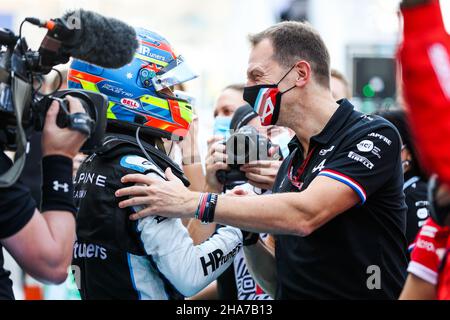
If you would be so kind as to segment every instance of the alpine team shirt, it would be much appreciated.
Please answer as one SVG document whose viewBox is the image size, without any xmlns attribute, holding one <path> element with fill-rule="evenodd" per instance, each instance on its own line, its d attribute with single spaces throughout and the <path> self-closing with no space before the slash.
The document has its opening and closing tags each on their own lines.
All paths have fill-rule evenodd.
<svg viewBox="0 0 450 320">
<path fill-rule="evenodd" d="M 276 237 L 276 250 L 278 282 L 276 299 L 397 299 L 400 293 L 405 280 L 407 263 L 405 230 L 406 226 L 406 208 L 403 190 L 403 175 L 400 156 L 401 148 L 400 136 L 392 124 L 378 116 L 365 115 L 354 110 L 350 102 L 344 99 L 338 102 L 340 106 L 322 131 L 310 139 L 310 149 L 304 157 L 304 150 L 296 137 L 290 143 L 291 153 L 281 166 L 274 187 L 274 192 L 300 192 L 306 189 L 316 177 L 321 176 L 338 181 L 348 186 L 358 195 L 360 202 L 352 208 L 340 214 L 307 237 L 291 236 L 284 235 Z"/>
</svg>

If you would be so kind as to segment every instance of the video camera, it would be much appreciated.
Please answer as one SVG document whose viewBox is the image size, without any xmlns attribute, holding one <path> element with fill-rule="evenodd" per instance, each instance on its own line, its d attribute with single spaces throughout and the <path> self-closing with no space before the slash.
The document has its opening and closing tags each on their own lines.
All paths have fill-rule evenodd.
<svg viewBox="0 0 450 320">
<path fill-rule="evenodd" d="M 2 148 L 16 151 L 15 163 L 7 172 L 0 176 L 0 187 L 10 187 L 19 177 L 24 165 L 27 139 L 31 130 L 42 131 L 47 111 L 54 100 L 59 101 L 60 109 L 57 119 L 57 125 L 62 128 L 67 127 L 90 136 L 80 151 L 90 152 L 101 145 L 106 126 L 107 97 L 100 93 L 81 90 L 72 90 L 56 91 L 47 95 L 40 94 L 33 84 L 41 82 L 42 76 L 49 73 L 56 65 L 68 62 L 71 56 L 107 68 L 118 68 L 130 62 L 138 45 L 134 29 L 117 19 L 107 18 L 89 11 L 78 10 L 68 12 L 61 18 L 45 21 L 35 18 L 27 18 L 21 23 L 19 36 L 7 29 L 0 28 L 0 143 Z M 26 39 L 22 36 L 22 27 L 25 22 L 49 29 L 38 51 L 29 50 Z M 66 98 L 67 94 L 79 99 L 86 113 L 70 114 Z M 61 86 L 63 80 L 59 73 Z"/>
<path fill-rule="evenodd" d="M 226 147 L 227 163 L 230 167 L 230 171 L 221 170 L 217 171 L 216 176 L 220 183 L 228 190 L 232 189 L 236 186 L 246 183 L 248 179 L 246 178 L 245 173 L 240 170 L 241 166 L 257 160 L 280 160 L 280 154 L 276 153 L 272 156 L 269 155 L 269 151 L 273 146 L 269 139 L 258 132 L 254 127 L 248 126 L 243 126 L 231 135 L 227 140 L 223 142 Z"/>
</svg>

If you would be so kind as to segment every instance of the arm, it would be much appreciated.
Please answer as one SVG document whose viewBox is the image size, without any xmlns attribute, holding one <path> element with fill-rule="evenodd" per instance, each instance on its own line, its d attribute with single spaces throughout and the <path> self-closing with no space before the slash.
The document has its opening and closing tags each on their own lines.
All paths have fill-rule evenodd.
<svg viewBox="0 0 450 320">
<path fill-rule="evenodd" d="M 277 285 L 277 279 L 275 259 L 275 255 L 273 250 L 266 245 L 260 240 L 256 245 L 244 247 L 244 253 L 247 266 L 251 274 L 255 280 L 261 287 L 261 288 L 273 298 L 275 297 Z"/>
<path fill-rule="evenodd" d="M 428 219 L 419 232 L 412 247 L 411 258 L 408 268 L 409 275 L 406 282 L 400 297 L 401 300 L 422 300 L 436 299 L 436 287 L 438 280 L 439 269 L 442 257 L 439 252 L 445 251 L 449 233 L 449 229 L 438 225 L 431 219 Z"/>
<path fill-rule="evenodd" d="M 300 193 L 293 193 L 266 195 L 255 197 L 242 197 L 238 198 L 227 196 L 220 196 L 215 215 L 215 221 L 222 224 L 231 225 L 253 232 L 278 234 L 289 234 L 301 236 L 307 236 L 335 217 L 358 203 L 359 199 L 355 192 L 349 187 L 335 180 L 320 176 L 315 178 L 307 189 Z M 322 196 L 327 193 L 327 197 Z"/>
<path fill-rule="evenodd" d="M 215 222 L 238 227 L 252 232 L 306 236 L 342 212 L 356 205 L 360 199 L 353 189 L 342 183 L 324 176 L 320 176 L 315 178 L 308 188 L 300 193 L 291 193 L 251 197 L 220 196 L 216 207 Z M 122 182 L 134 182 L 151 185 L 147 187 L 130 187 L 118 190 L 115 196 L 140 195 L 118 203 L 121 208 L 145 204 L 153 204 L 130 217 L 133 219 L 158 214 L 182 217 L 193 217 L 199 201 L 199 193 L 189 192 L 169 169 L 165 172 L 169 181 L 161 181 L 142 175 L 128 175 L 122 178 Z M 177 193 L 180 197 L 172 197 Z M 322 196 L 327 193 L 327 197 Z"/>
<path fill-rule="evenodd" d="M 198 144 L 198 117 L 195 117 L 192 122 L 189 128 L 189 131 L 185 138 L 179 144 L 181 148 L 182 156 L 183 170 L 186 176 L 191 183 L 189 189 L 192 191 L 201 191 L 205 183 L 205 177 L 203 171 Z"/>
<path fill-rule="evenodd" d="M 12 236 L 1 240 L 1 242 L 19 264 L 28 273 L 37 279 L 45 282 L 58 283 L 64 282 L 67 276 L 67 271 L 72 259 L 73 244 L 75 239 L 75 220 L 70 212 L 54 211 L 48 211 L 42 214 L 36 209 L 31 219 L 19 232 Z"/>
<path fill-rule="evenodd" d="M 42 201 L 43 215 L 38 212 L 32 204 L 28 190 L 19 182 L 11 188 L 4 190 L 12 196 L 4 196 L 0 202 L 1 211 L 8 212 L 9 216 L 22 218 L 16 221 L 12 218 L 3 222 L 11 227 L 8 232 L 0 235 L 0 241 L 26 272 L 41 280 L 56 283 L 61 283 L 66 279 L 67 271 L 71 261 L 75 232 L 74 208 L 72 196 L 72 160 L 86 139 L 81 133 L 57 127 L 56 120 L 59 109 L 58 104 L 54 102 L 47 113 L 43 136 L 43 184 Z M 84 112 L 80 102 L 72 97 L 67 97 L 71 113 Z"/>
<path fill-rule="evenodd" d="M 190 219 L 189 223 L 187 227 L 187 228 L 192 239 L 196 245 L 201 243 L 205 241 L 214 234 L 216 229 L 217 225 L 216 223 L 207 224 L 207 225 L 202 224 L 200 220 L 194 219 Z"/>
<path fill-rule="evenodd" d="M 202 164 L 200 163 L 194 163 L 190 164 L 183 164 L 183 169 L 184 173 L 188 179 L 191 183 L 190 187 L 188 188 L 192 191 L 201 191 L 203 188 L 205 184 L 205 178 L 203 173 Z"/>
<path fill-rule="evenodd" d="M 379 119 L 380 127 L 375 132 L 370 128 L 355 137 L 350 137 L 340 149 L 339 153 L 335 155 L 325 163 L 324 167 L 304 191 L 297 193 L 289 193 L 269 195 L 264 195 L 257 197 L 240 197 L 220 196 L 216 207 L 214 221 L 221 224 L 230 225 L 249 231 L 259 233 L 282 234 L 289 234 L 301 236 L 307 236 L 341 213 L 360 203 L 364 203 L 367 197 L 381 188 L 390 178 L 393 170 L 399 170 L 400 160 L 400 138 L 396 130 L 383 120 Z M 151 206 L 130 216 L 132 220 L 138 219 L 150 215 L 159 215 L 171 217 L 193 217 L 198 205 L 200 195 L 187 190 L 169 169 L 166 174 L 169 181 L 156 181 L 142 175 L 128 175 L 122 178 L 123 182 L 133 182 L 144 183 L 150 186 L 144 191 L 131 187 L 118 190 L 115 195 L 119 197 L 128 195 L 133 197 L 119 203 L 120 207 L 151 203 Z M 365 152 L 365 158 L 372 163 L 370 167 L 348 156 L 350 152 L 359 153 L 358 146 L 362 142 L 372 142 L 375 152 Z M 377 138 L 375 133 L 385 138 L 388 143 Z M 181 195 L 173 198 L 173 194 Z"/>
<path fill-rule="evenodd" d="M 409 274 L 406 281 L 405 285 L 399 299 L 402 300 L 436 300 L 436 286 L 418 277 L 413 274 Z"/>
<path fill-rule="evenodd" d="M 199 245 L 195 246 L 186 229 L 182 225 L 180 219 L 167 219 L 156 217 L 148 217 L 138 222 L 138 229 L 141 233 L 141 239 L 148 255 L 151 255 L 159 270 L 172 284 L 181 294 L 188 297 L 194 295 L 204 288 L 218 277 L 233 261 L 235 256 L 242 246 L 242 236 L 241 231 L 235 228 L 229 227 L 220 228 L 217 233 L 205 242 Z"/>
<path fill-rule="evenodd" d="M 404 40 L 399 51 L 399 58 L 402 70 L 404 97 L 409 109 L 409 116 L 419 150 L 422 163 L 428 171 L 439 175 L 443 182 L 450 183 L 450 140 L 446 137 L 450 135 L 450 85 L 449 77 L 450 63 L 450 40 L 444 26 L 439 1 L 435 0 L 421 1 L 403 1 L 402 12 L 404 20 Z"/>
<path fill-rule="evenodd" d="M 217 281 L 214 281 L 210 284 L 204 289 L 194 296 L 187 299 L 188 300 L 219 300 L 217 285 Z"/>
</svg>

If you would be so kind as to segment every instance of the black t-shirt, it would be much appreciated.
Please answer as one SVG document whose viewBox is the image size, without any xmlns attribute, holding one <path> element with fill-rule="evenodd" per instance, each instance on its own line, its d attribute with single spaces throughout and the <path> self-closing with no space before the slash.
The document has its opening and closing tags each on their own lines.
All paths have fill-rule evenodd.
<svg viewBox="0 0 450 320">
<path fill-rule="evenodd" d="M 414 242 L 419 230 L 425 223 L 429 216 L 427 190 L 428 187 L 427 182 L 413 172 L 407 172 L 405 175 L 404 191 L 406 198 L 406 202 L 408 209 L 407 213 L 406 238 L 409 245 L 410 245 Z"/>
<path fill-rule="evenodd" d="M 276 236 L 276 255 L 278 280 L 277 299 L 397 299 L 404 283 L 407 264 L 405 231 L 406 225 L 406 208 L 403 190 L 403 178 L 400 155 L 401 147 L 399 133 L 388 121 L 376 116 L 368 116 L 353 110 L 353 106 L 346 100 L 340 100 L 340 106 L 321 133 L 311 138 L 309 156 L 304 160 L 302 146 L 295 137 L 290 144 L 291 154 L 282 164 L 274 186 L 274 192 L 302 192 L 318 176 L 323 176 L 342 182 L 354 190 L 361 200 L 359 204 L 340 214 L 307 237 L 289 236 Z"/>
<path fill-rule="evenodd" d="M 22 229 L 30 220 L 35 210 L 36 206 L 27 187 L 19 180 L 12 186 L 8 188 L 0 188 L 0 240 L 12 236 Z M 2 247 L 0 243 L 0 299 L 15 299 L 12 290 L 12 282 L 9 277 L 10 273 L 3 268 L 4 259 L 3 259 Z M 11 161 L 0 148 L 0 173 L 4 173 L 13 165 Z"/>
</svg>

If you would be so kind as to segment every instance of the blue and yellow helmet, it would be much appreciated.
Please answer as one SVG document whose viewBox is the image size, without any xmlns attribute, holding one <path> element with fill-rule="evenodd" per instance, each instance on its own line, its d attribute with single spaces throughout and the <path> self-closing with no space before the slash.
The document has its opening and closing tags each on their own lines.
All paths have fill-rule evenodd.
<svg viewBox="0 0 450 320">
<path fill-rule="evenodd" d="M 136 32 L 139 43 L 139 47 L 136 52 L 133 60 L 127 65 L 117 69 L 107 69 L 79 60 L 73 60 L 70 66 L 68 78 L 68 87 L 74 89 L 82 89 L 102 93 L 108 96 L 109 102 L 107 114 L 108 122 L 127 127 L 140 127 L 144 128 L 153 135 L 166 138 L 182 137 L 186 135 L 193 118 L 193 109 L 189 102 L 178 98 L 172 94 L 171 87 L 188 81 L 197 77 L 187 65 L 181 56 L 177 56 L 166 39 L 155 33 L 138 27 Z"/>
</svg>

